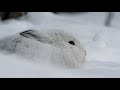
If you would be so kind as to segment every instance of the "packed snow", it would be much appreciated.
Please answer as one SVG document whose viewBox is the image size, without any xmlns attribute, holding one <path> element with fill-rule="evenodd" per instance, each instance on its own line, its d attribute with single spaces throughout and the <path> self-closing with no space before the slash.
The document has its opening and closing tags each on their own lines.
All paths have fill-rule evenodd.
<svg viewBox="0 0 120 90">
<path fill-rule="evenodd" d="M 120 29 L 119 31 L 120 24 L 119 26 L 120 13 L 116 11 L 114 18 L 113 18 L 111 26 L 109 27 L 104 26 L 104 24 L 106 17 L 107 12 L 91 12 L 80 14 L 82 13 L 70 14 L 63 13 L 59 14 L 55 14 L 48 12 L 29 12 L 28 15 L 23 17 L 19 20 L 9 20 L 4 22 L 0 22 L 0 38 L 6 37 L 10 35 L 13 35 L 22 31 L 28 30 L 29 29 L 38 30 L 42 31 L 46 29 L 61 30 L 66 32 L 71 33 L 82 43 L 87 53 L 86 59 L 86 63 L 85 63 L 83 68 L 73 69 L 59 68 L 54 66 L 43 64 L 38 64 L 12 54 L 13 55 L 4 54 L 0 51 L 0 77 L 4 77 L 8 78 L 13 77 L 11 78 L 17 77 L 22 78 L 20 77 L 30 78 L 28 77 L 37 78 L 87 78 L 91 77 L 93 78 L 100 77 L 100 78 L 104 77 L 108 78 L 109 77 L 120 77 L 120 42 Z"/>
</svg>

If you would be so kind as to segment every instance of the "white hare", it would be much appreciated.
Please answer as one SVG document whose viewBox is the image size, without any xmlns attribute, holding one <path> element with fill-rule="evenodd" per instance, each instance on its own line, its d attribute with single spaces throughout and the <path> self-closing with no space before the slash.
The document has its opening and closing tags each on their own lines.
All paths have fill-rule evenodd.
<svg viewBox="0 0 120 90">
<path fill-rule="evenodd" d="M 23 57 L 28 58 L 30 59 L 28 60 L 38 61 L 42 63 L 42 62 L 54 64 L 54 65 L 59 66 L 65 67 L 72 68 L 80 67 L 85 61 L 86 53 L 84 49 L 82 47 L 79 41 L 71 35 L 62 31 L 46 31 L 42 32 L 34 30 L 28 30 L 23 32 L 22 32 L 15 35 L 12 35 L 4 38 L 0 40 L 0 50 L 3 51 L 13 54 L 16 54 Z"/>
</svg>

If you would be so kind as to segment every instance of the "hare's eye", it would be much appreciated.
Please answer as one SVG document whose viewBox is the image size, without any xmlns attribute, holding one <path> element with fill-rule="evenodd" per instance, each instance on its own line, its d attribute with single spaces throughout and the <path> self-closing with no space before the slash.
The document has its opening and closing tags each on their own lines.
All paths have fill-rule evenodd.
<svg viewBox="0 0 120 90">
<path fill-rule="evenodd" d="M 69 44 L 74 45 L 75 45 L 74 41 L 69 41 Z"/>
</svg>

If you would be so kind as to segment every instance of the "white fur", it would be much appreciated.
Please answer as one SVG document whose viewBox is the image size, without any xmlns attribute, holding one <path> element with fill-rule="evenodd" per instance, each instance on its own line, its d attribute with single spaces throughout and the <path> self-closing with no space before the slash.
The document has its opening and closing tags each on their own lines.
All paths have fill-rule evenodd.
<svg viewBox="0 0 120 90">
<path fill-rule="evenodd" d="M 53 65 L 59 66 L 71 68 L 74 68 L 79 67 L 84 63 L 86 54 L 84 49 L 82 47 L 79 41 L 76 39 L 71 35 L 62 31 L 49 31 L 45 32 L 33 31 L 29 31 L 33 34 L 37 36 L 37 41 L 33 36 L 27 35 L 29 38 L 24 37 L 20 35 L 20 33 L 18 33 L 18 34 L 9 36 L 0 40 L 0 50 L 3 51 L 7 51 L 7 53 L 14 54 L 16 54 L 23 57 L 28 58 L 30 59 L 28 60 L 38 61 L 36 62 L 44 63 L 55 64 Z M 67 42 L 71 41 L 71 40 L 75 42 L 75 45 L 72 45 Z"/>
</svg>

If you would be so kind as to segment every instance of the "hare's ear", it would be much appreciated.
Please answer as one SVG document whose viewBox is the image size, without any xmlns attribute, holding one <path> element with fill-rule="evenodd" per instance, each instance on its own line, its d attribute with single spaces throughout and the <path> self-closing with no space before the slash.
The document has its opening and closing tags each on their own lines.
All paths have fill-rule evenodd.
<svg viewBox="0 0 120 90">
<path fill-rule="evenodd" d="M 33 35 L 30 33 L 35 31 L 33 30 L 26 30 L 28 31 L 21 32 L 20 35 L 23 36 L 27 38 L 29 38 L 29 35 Z"/>
<path fill-rule="evenodd" d="M 50 37 L 48 37 L 44 34 L 40 32 L 33 30 L 26 30 L 28 31 L 21 32 L 20 35 L 24 37 L 36 40 L 40 42 L 47 43 L 47 44 L 51 44 L 52 43 L 52 39 L 51 41 Z"/>
</svg>

